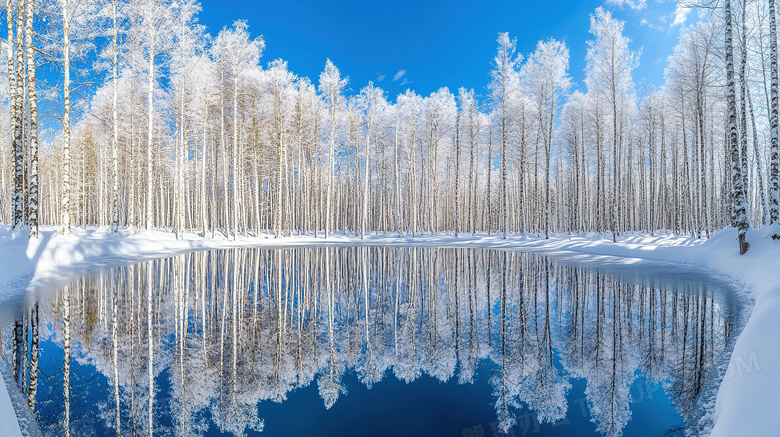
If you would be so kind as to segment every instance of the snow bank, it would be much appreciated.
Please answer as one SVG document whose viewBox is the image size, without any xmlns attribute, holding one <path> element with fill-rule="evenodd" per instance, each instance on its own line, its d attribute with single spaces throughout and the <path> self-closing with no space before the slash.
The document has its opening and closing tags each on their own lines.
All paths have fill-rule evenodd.
<svg viewBox="0 0 780 437">
<path fill-rule="evenodd" d="M 10 366 L 0 365 L 0 437 L 16 437 L 20 436 L 35 437 L 43 437 L 34 414 L 27 406 L 27 402 L 26 395 L 16 388 Z M 9 386 L 5 383 L 9 381 Z"/>
<path fill-rule="evenodd" d="M 0 436 L 17 436 L 21 435 L 21 432 L 11 400 L 1 373 L 0 374 L 0 425 Z"/>
<path fill-rule="evenodd" d="M 76 277 L 109 268 L 196 250 L 245 246 L 284 247 L 330 244 L 355 245 L 486 247 L 525 251 L 541 251 L 552 255 L 577 253 L 646 259 L 703 266 L 733 282 L 752 296 L 755 305 L 742 333 L 737 339 L 729 365 L 721 370 L 722 381 L 715 402 L 704 399 L 708 411 L 700 417 L 696 429 L 711 430 L 713 436 L 749 435 L 753 436 L 776 435 L 774 416 L 780 409 L 780 352 L 775 340 L 780 334 L 780 243 L 769 239 L 767 230 L 752 230 L 747 234 L 751 247 L 747 255 L 739 256 L 735 229 L 724 229 L 706 241 L 694 238 L 662 234 L 651 236 L 631 233 L 620 236 L 615 244 L 609 236 L 594 234 L 556 234 L 547 239 L 533 235 L 513 235 L 506 239 L 496 235 L 444 234 L 399 238 L 396 234 L 357 236 L 331 235 L 327 240 L 310 235 L 275 238 L 268 234 L 232 240 L 219 236 L 210 240 L 190 233 L 178 238 L 172 233 L 157 231 L 136 232 L 125 228 L 114 234 L 106 228 L 75 228 L 70 236 L 60 235 L 56 227 L 42 227 L 40 240 L 29 241 L 25 232 L 12 232 L 8 226 L 0 225 L 0 306 L 12 299 L 18 300 L 23 291 L 30 293 L 70 281 Z M 4 418 L 2 409 L 4 393 L 0 390 L 0 419 Z"/>
</svg>

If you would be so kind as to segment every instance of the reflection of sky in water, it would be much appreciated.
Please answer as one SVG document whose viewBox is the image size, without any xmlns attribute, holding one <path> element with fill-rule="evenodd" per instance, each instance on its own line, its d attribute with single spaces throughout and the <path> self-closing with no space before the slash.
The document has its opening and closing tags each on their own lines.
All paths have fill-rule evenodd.
<svg viewBox="0 0 780 437">
<path fill-rule="evenodd" d="M 121 433 L 149 435 L 149 321 L 151 317 L 153 378 L 152 426 L 156 435 L 250 435 L 264 427 L 263 435 L 421 435 L 448 436 L 539 435 L 659 435 L 681 428 L 725 342 L 724 288 L 701 272 L 672 265 L 601 259 L 597 265 L 575 256 L 554 261 L 541 255 L 476 249 L 385 248 L 286 249 L 282 250 L 241 249 L 194 253 L 117 269 L 82 279 L 68 287 L 71 337 L 70 430 L 75 435 L 113 435 L 117 419 L 115 394 L 119 392 Z M 61 290 L 40 304 L 40 363 L 35 407 L 43 430 L 52 435 L 61 435 L 64 410 L 63 372 L 64 294 Z M 12 352 L 13 320 L 5 320 L 2 342 L 8 357 Z"/>
</svg>

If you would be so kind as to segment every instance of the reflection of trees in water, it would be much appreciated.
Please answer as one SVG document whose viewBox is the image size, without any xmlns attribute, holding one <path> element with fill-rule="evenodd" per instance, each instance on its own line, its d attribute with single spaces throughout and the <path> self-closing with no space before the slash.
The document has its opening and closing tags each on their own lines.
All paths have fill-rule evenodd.
<svg viewBox="0 0 780 437">
<path fill-rule="evenodd" d="M 621 283 L 609 276 L 563 266 L 540 255 L 487 250 L 359 247 L 271 250 L 249 249 L 194 253 L 112 270 L 71 284 L 46 303 L 34 306 L 13 326 L 12 349 L 15 377 L 35 408 L 39 325 L 51 327 L 42 333 L 63 345 L 61 351 L 43 350 L 41 354 L 64 354 L 62 374 L 43 378 L 37 405 L 56 417 L 42 419 L 46 428 L 60 434 L 86 420 L 71 404 L 89 405 L 84 379 L 69 370 L 71 352 L 78 362 L 93 364 L 110 382 L 99 406 L 103 425 L 125 435 L 148 435 L 166 428 L 178 436 L 206 432 L 209 417 L 220 430 L 241 436 L 247 429 L 263 429 L 256 405 L 261 400 L 284 401 L 291 390 L 314 383 L 328 408 L 346 393 L 342 379 L 349 370 L 369 387 L 390 372 L 407 383 L 425 373 L 444 382 L 456 376 L 461 383 L 473 382 L 479 359 L 492 361 L 491 385 L 500 429 L 512 427 L 518 409 L 525 405 L 544 423 L 565 418 L 570 377 L 585 378 L 587 403 L 600 433 L 618 436 L 630 418 L 630 390 L 639 369 L 648 383 L 666 381 L 668 394 L 683 416 L 690 413 L 710 365 L 722 349 L 723 326 L 718 306 L 701 289 L 678 293 Z M 158 388 L 164 372 L 170 384 L 170 398 Z"/>
</svg>

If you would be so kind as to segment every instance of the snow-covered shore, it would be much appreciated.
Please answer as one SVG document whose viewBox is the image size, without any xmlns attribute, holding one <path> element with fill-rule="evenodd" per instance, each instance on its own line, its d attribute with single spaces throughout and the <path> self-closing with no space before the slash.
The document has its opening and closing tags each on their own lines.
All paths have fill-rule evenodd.
<svg viewBox="0 0 780 437">
<path fill-rule="evenodd" d="M 18 421 L 14 412 L 14 408 L 2 375 L 0 372 L 0 421 L 3 425 L 2 429 L 0 429 L 0 435 L 5 436 L 12 436 L 21 435 L 21 432 Z"/>
<path fill-rule="evenodd" d="M 635 234 L 622 234 L 614 244 L 610 236 L 593 234 L 582 235 L 554 234 L 548 239 L 534 235 L 513 235 L 506 239 L 493 235 L 445 234 L 398 238 L 397 234 L 356 236 L 332 235 L 326 240 L 309 235 L 274 238 L 269 235 L 239 238 L 235 241 L 224 238 L 207 239 L 189 233 L 180 239 L 169 232 L 121 230 L 115 234 L 104 228 L 76 228 L 70 236 L 60 235 L 56 227 L 43 227 L 40 240 L 29 241 L 25 233 L 13 232 L 5 224 L 0 227 L 0 308 L 19 297 L 23 291 L 31 292 L 69 281 L 81 275 L 109 268 L 196 250 L 245 246 L 284 247 L 330 244 L 407 245 L 472 247 L 491 247 L 515 250 L 542 251 L 553 255 L 575 253 L 637 258 L 703 266 L 735 282 L 753 298 L 755 305 L 742 333 L 737 339 L 728 369 L 718 391 L 716 404 L 702 418 L 702 428 L 707 429 L 714 423 L 712 436 L 750 435 L 754 436 L 775 435 L 774 415 L 780 410 L 780 399 L 774 394 L 780 392 L 780 353 L 775 340 L 780 333 L 780 243 L 768 239 L 766 230 L 753 230 L 748 234 L 751 250 L 744 256 L 738 256 L 735 229 L 725 229 L 705 242 L 699 239 L 664 234 L 652 236 Z M 0 410 L 0 422 L 13 419 L 12 412 Z M 0 406 L 4 405 L 3 393 L 0 389 Z"/>
</svg>

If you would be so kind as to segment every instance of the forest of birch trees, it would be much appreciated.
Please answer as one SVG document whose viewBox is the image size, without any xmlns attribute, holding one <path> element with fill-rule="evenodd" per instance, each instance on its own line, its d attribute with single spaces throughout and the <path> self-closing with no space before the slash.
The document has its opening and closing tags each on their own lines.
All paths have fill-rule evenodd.
<svg viewBox="0 0 780 437">
<path fill-rule="evenodd" d="M 553 39 L 540 40 L 531 53 L 518 53 L 513 35 L 498 33 L 494 62 L 486 66 L 485 89 L 440 89 L 426 96 L 409 89 L 393 97 L 373 83 L 355 84 L 328 59 L 319 78 L 297 76 L 282 59 L 263 60 L 264 40 L 252 37 L 247 21 L 238 21 L 213 36 L 196 20 L 201 6 L 192 0 L 5 0 L 6 38 L 3 42 L 6 80 L 0 81 L 0 155 L 0 220 L 37 236 L 39 225 L 58 225 L 66 235 L 72 227 L 92 225 L 166 230 L 232 238 L 269 232 L 276 236 L 306 234 L 325 237 L 335 232 L 363 236 L 367 233 L 422 234 L 520 233 L 597 232 L 617 235 L 628 231 L 685 233 L 704 238 L 728 225 L 738 229 L 741 253 L 747 252 L 746 229 L 778 223 L 778 79 L 775 1 L 729 0 L 698 5 L 696 21 L 679 31 L 679 41 L 668 60 L 662 87 L 635 83 L 632 74 L 641 59 L 641 48 L 631 40 L 631 30 L 601 7 L 592 12 L 583 84 L 572 82 L 567 43 Z"/>
</svg>

